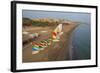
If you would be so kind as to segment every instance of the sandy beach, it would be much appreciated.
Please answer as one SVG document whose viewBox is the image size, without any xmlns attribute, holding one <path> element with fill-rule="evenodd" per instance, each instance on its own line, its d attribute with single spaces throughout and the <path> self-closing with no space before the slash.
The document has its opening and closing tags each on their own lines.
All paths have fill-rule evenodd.
<svg viewBox="0 0 100 73">
<path fill-rule="evenodd" d="M 33 62 L 37 62 L 52 61 L 58 61 L 71 60 L 71 51 L 70 53 L 71 45 L 71 37 L 73 33 L 73 32 L 78 25 L 80 25 L 75 23 L 71 23 L 69 24 L 63 24 L 63 30 L 61 30 L 65 33 L 61 36 L 60 41 L 60 42 L 53 43 L 49 46 L 45 48 L 46 49 L 40 51 L 40 52 L 36 54 L 32 54 L 32 52 L 31 41 L 27 41 L 29 42 L 24 44 L 26 45 L 23 45 L 22 57 L 23 59 L 22 58 L 23 63 Z M 40 34 L 42 35 L 34 41 L 38 42 L 41 41 L 44 37 L 48 38 L 52 37 L 50 35 L 52 31 L 57 26 L 54 26 L 50 27 L 27 27 L 27 29 L 25 28 L 24 27 L 22 31 L 27 31 L 32 34 L 33 33 L 38 32 L 43 30 L 48 32 L 44 34 Z M 30 40 L 32 39 L 24 36 L 23 37 L 23 42 L 24 42 L 30 39 Z M 54 46 L 55 45 L 57 46 Z"/>
</svg>

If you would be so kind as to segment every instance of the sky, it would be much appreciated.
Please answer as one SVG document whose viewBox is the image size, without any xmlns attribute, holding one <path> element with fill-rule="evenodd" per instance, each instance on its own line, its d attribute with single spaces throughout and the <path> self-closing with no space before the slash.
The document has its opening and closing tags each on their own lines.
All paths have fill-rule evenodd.
<svg viewBox="0 0 100 73">
<path fill-rule="evenodd" d="M 84 13 L 80 12 L 82 13 L 76 12 L 63 12 L 59 11 L 61 12 L 53 11 L 47 11 L 33 10 L 23 10 L 22 13 L 22 17 L 33 19 L 34 18 L 54 18 L 63 19 L 68 20 L 66 19 L 70 20 L 83 22 L 89 24 L 90 24 L 91 14 L 89 13 Z"/>
</svg>

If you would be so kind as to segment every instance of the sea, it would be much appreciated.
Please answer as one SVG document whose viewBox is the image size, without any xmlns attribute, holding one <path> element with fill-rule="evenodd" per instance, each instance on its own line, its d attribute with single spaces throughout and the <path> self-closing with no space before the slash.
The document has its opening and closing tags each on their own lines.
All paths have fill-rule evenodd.
<svg viewBox="0 0 100 73">
<path fill-rule="evenodd" d="M 91 35 L 90 30 L 91 32 L 90 24 L 80 24 L 74 31 L 72 35 L 72 45 L 71 43 L 72 47 L 72 59 L 75 60 L 81 60 L 90 59 L 91 57 L 91 43 L 90 45 L 91 41 Z"/>
</svg>

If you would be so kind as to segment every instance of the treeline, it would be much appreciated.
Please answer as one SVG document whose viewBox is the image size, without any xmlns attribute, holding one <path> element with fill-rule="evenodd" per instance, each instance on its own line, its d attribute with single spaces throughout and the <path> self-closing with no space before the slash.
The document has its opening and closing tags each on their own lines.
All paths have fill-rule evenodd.
<svg viewBox="0 0 100 73">
<path fill-rule="evenodd" d="M 22 21 L 23 26 L 32 26 L 32 20 L 28 18 L 23 18 Z"/>
<path fill-rule="evenodd" d="M 63 21 L 64 20 L 59 20 L 61 19 L 57 20 L 45 18 L 39 19 L 35 19 L 23 18 L 23 26 L 52 26 L 57 25 Z"/>
</svg>

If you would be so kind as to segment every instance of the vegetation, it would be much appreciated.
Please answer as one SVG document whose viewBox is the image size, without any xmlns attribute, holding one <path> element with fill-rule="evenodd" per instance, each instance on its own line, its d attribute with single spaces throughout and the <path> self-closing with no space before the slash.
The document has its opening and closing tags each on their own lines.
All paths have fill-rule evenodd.
<svg viewBox="0 0 100 73">
<path fill-rule="evenodd" d="M 32 24 L 32 20 L 28 18 L 23 18 L 23 26 L 31 26 Z"/>
<path fill-rule="evenodd" d="M 47 26 L 48 24 L 48 22 L 42 22 L 36 21 L 32 21 L 32 25 L 35 26 Z"/>
<path fill-rule="evenodd" d="M 23 18 L 23 26 L 44 26 L 42 27 L 47 26 L 52 26 L 57 25 L 62 22 L 65 20 L 57 19 L 52 19 L 44 18 L 38 19 L 40 18 L 36 19 Z"/>
</svg>

